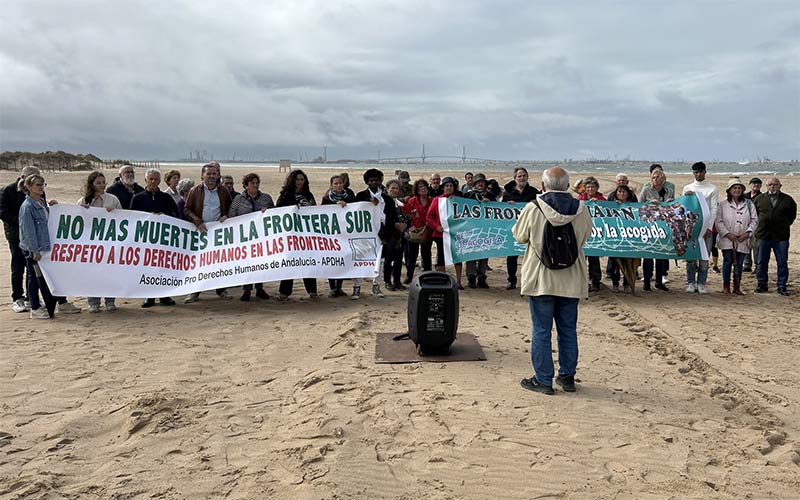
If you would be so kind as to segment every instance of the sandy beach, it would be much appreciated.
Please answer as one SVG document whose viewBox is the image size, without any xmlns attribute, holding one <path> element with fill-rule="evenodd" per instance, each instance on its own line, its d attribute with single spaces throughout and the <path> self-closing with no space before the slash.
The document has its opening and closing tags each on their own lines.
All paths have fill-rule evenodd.
<svg viewBox="0 0 800 500">
<path fill-rule="evenodd" d="M 723 296 L 720 274 L 709 274 L 709 296 L 685 294 L 685 264 L 670 266 L 671 291 L 630 296 L 603 290 L 580 304 L 578 392 L 547 397 L 520 389 L 519 380 L 530 375 L 530 317 L 527 300 L 506 289 L 505 260 L 492 259 L 488 290 L 462 291 L 459 331 L 475 334 L 489 359 L 481 362 L 398 364 L 374 363 L 376 332 L 405 332 L 407 293 L 386 291 L 386 298 L 308 300 L 297 282 L 291 301 L 223 301 L 206 292 L 196 304 L 142 310 L 138 299 L 118 299 L 116 313 L 88 314 L 85 297 L 74 298 L 83 313 L 37 322 L 10 311 L 9 252 L 3 238 L 0 262 L 0 499 L 196 499 L 200 498 L 271 499 L 796 499 L 800 494 L 800 328 L 793 318 L 800 295 L 799 232 L 795 223 L 789 253 L 791 296 L 755 295 L 755 275 L 744 276 L 745 296 Z M 88 173 L 45 173 L 48 198 L 74 203 Z M 271 167 L 260 171 L 263 189 L 276 197 L 284 175 Z M 306 171 L 318 200 L 335 169 Z M 783 191 L 799 199 L 800 179 L 783 177 Z M 688 174 L 668 177 L 679 189 L 692 179 Z M 354 188 L 360 191 L 362 170 L 349 170 Z M 240 179 L 246 170 L 223 165 L 223 172 Z M 614 178 L 600 176 L 601 192 L 610 192 Z M 709 180 L 722 188 L 728 178 L 709 174 Z M 3 185 L 16 178 L 14 172 L 0 171 Z M 646 176 L 632 175 L 632 184 L 638 191 Z M 199 180 L 199 166 L 182 175 Z M 278 283 L 268 283 L 267 292 L 276 297 Z M 774 291 L 775 263 L 770 268 L 770 289 Z M 531 183 L 538 186 L 540 173 L 531 172 Z M 137 169 L 137 181 L 143 185 L 144 171 Z"/>
</svg>

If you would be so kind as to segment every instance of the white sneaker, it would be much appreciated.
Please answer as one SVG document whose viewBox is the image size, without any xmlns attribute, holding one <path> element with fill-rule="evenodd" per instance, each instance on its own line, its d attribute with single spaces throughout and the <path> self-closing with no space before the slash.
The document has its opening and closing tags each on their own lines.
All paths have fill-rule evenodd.
<svg viewBox="0 0 800 500">
<path fill-rule="evenodd" d="M 193 303 L 199 300 L 199 296 L 200 294 L 199 292 L 195 292 L 190 294 L 185 297 L 184 302 L 186 304 L 188 304 Z"/>
<path fill-rule="evenodd" d="M 100 311 L 100 306 L 95 304 L 91 304 L 88 309 L 90 313 L 99 313 Z"/>
<path fill-rule="evenodd" d="M 30 307 L 25 305 L 25 301 L 22 299 L 18 299 L 12 303 L 11 307 L 14 313 L 22 313 L 30 311 Z"/>
<path fill-rule="evenodd" d="M 75 306 L 69 302 L 65 302 L 65 303 L 57 305 L 57 312 L 60 314 L 77 314 L 81 312 L 81 308 Z"/>
<path fill-rule="evenodd" d="M 354 287 L 353 290 L 352 294 L 350 297 L 351 300 L 359 300 L 361 295 L 360 294 L 360 287 Z"/>
<path fill-rule="evenodd" d="M 118 308 L 117 307 L 114 303 L 107 303 L 106 306 L 106 311 L 109 312 L 113 312 L 117 311 Z"/>
<path fill-rule="evenodd" d="M 51 319 L 45 307 L 40 307 L 39 309 L 33 310 L 30 311 L 30 319 L 45 319 L 43 320 Z"/>
<path fill-rule="evenodd" d="M 686 289 L 687 293 L 694 293 L 698 290 L 697 289 L 694 283 L 690 283 Z"/>
<path fill-rule="evenodd" d="M 670 282 L 669 278 L 666 276 L 665 275 L 662 279 L 662 284 L 666 284 Z"/>
<path fill-rule="evenodd" d="M 697 284 L 697 292 L 701 294 L 707 294 L 708 292 L 703 284 Z"/>
</svg>

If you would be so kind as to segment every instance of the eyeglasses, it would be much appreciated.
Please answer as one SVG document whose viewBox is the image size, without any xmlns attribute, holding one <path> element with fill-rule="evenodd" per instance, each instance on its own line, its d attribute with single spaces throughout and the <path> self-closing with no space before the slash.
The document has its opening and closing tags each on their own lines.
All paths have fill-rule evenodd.
<svg viewBox="0 0 800 500">
<path fill-rule="evenodd" d="M 45 187 L 48 185 L 45 183 L 35 183 L 31 186 L 38 187 Z"/>
</svg>

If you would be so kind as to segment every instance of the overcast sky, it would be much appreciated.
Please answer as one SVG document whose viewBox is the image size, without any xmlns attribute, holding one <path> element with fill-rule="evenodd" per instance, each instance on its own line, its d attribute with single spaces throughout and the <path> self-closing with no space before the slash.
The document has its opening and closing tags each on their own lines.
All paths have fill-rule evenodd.
<svg viewBox="0 0 800 500">
<path fill-rule="evenodd" d="M 419 155 L 424 142 L 427 155 L 460 155 L 464 144 L 470 157 L 509 159 L 613 158 L 709 160 L 782 159 L 800 159 L 800 1 L 564 1 L 379 0 L 205 1 L 124 1 L 0 0 L 0 150 L 63 150 L 137 159 L 184 159 L 190 150 L 205 149 L 222 159 L 232 156 L 279 157 L 318 156 L 327 145 L 329 159 Z"/>
</svg>

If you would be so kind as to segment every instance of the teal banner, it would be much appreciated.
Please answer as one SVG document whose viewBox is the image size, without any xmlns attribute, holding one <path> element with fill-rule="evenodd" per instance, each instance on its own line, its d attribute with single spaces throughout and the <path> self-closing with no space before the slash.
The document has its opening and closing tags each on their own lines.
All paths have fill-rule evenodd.
<svg viewBox="0 0 800 500">
<path fill-rule="evenodd" d="M 639 258 L 701 260 L 703 250 L 697 242 L 703 228 L 705 206 L 701 206 L 699 197 L 692 195 L 679 197 L 675 200 L 656 205 L 651 202 L 644 203 L 586 202 L 586 206 L 592 218 L 593 226 L 592 235 L 584 246 L 584 251 L 587 256 L 606 256 Z"/>
<path fill-rule="evenodd" d="M 612 256 L 617 257 L 696 260 L 708 258 L 703 244 L 698 244 L 698 238 L 705 230 L 704 222 L 707 218 L 707 208 L 702 197 L 691 195 L 657 205 L 652 203 L 585 202 L 593 221 L 593 233 L 583 248 L 586 256 Z M 458 197 L 439 200 L 439 212 L 444 234 L 446 264 L 451 264 L 480 259 L 524 254 L 525 245 L 516 244 L 511 231 L 524 205 L 495 202 L 482 203 Z"/>
<path fill-rule="evenodd" d="M 453 197 L 446 200 L 440 199 L 439 203 L 440 219 L 444 228 L 445 262 L 449 264 L 494 257 L 524 254 L 526 245 L 517 244 L 511 231 L 524 205 L 495 202 L 480 202 L 459 197 Z"/>
</svg>

